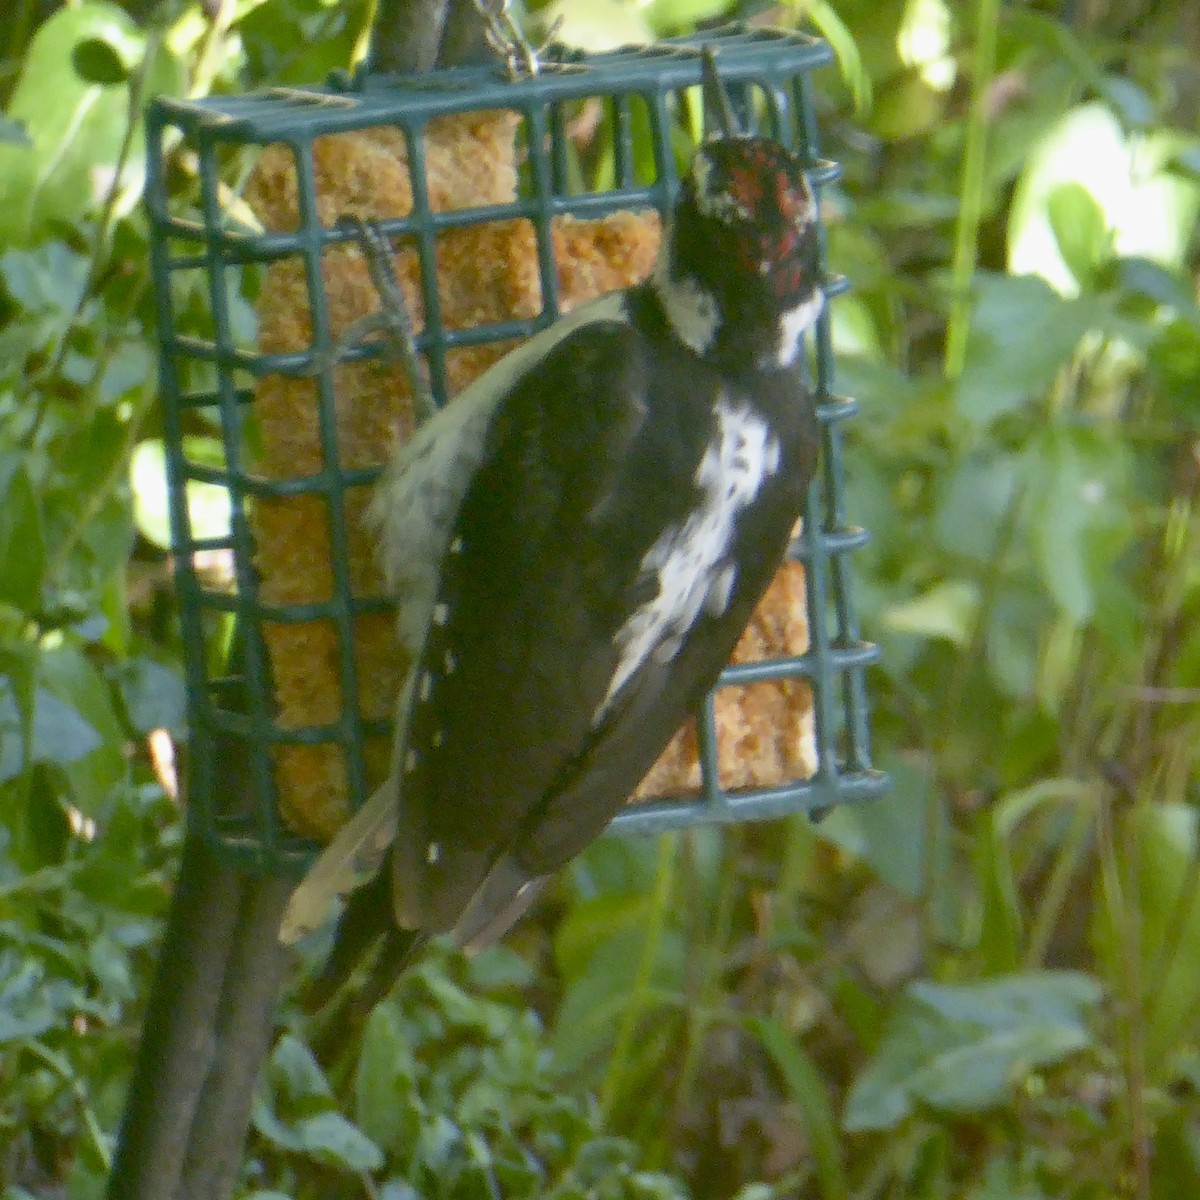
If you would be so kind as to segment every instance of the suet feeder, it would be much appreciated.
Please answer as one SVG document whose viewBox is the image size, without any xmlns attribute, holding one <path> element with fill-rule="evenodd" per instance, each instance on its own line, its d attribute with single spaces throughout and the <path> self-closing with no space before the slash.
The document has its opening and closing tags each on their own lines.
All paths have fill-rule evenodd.
<svg viewBox="0 0 1200 1200">
<path fill-rule="evenodd" d="M 732 26 L 704 35 L 585 58 L 548 54 L 537 74 L 506 72 L 502 64 L 450 68 L 419 76 L 364 76 L 318 89 L 154 102 L 148 120 L 150 213 L 171 520 L 190 706 L 191 818 L 229 862 L 249 870 L 298 872 L 348 813 L 363 803 L 387 767 L 392 705 L 401 667 L 392 633 L 394 607 L 383 593 L 363 515 L 372 481 L 415 419 L 406 374 L 370 340 L 337 357 L 338 337 L 380 303 L 344 215 L 376 219 L 389 237 L 435 401 L 441 405 L 511 346 L 577 303 L 645 276 L 679 179 L 701 130 L 701 49 L 709 45 L 743 126 L 799 149 L 818 189 L 836 179 L 837 167 L 819 158 L 811 75 L 832 58 L 825 43 L 800 33 Z M 844 518 L 841 425 L 856 406 L 834 392 L 828 310 L 811 345 L 811 376 L 823 430 L 822 461 L 791 555 L 693 729 L 682 731 L 613 826 L 623 831 L 648 831 L 778 816 L 878 796 L 888 782 L 870 763 L 866 671 L 877 651 L 860 639 L 848 555 L 867 535 Z M 228 530 L 202 529 L 188 495 L 199 484 L 218 491 L 230 511 Z M 197 169 L 199 187 L 190 209 L 169 198 L 168 155 Z M 235 800 L 222 785 L 234 757 L 249 784 Z M 827 277 L 824 292 L 833 298 L 845 281 Z"/>
</svg>

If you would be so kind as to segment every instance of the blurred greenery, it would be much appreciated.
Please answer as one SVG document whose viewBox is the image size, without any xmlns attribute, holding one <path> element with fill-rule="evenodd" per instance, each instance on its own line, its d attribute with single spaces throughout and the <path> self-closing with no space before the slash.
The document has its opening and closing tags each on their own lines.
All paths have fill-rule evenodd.
<svg viewBox="0 0 1200 1200">
<path fill-rule="evenodd" d="M 885 801 L 824 819 L 595 845 L 507 944 L 472 961 L 435 950 L 370 1018 L 363 1045 L 319 1066 L 315 1031 L 290 1000 L 257 1101 L 242 1197 L 769 1197 L 1156 1200 L 1200 1194 L 1200 808 L 1200 309 L 1196 298 L 1200 185 L 1200 21 L 1189 3 L 786 0 L 739 6 L 743 16 L 816 25 L 839 55 L 819 81 L 824 153 L 844 164 L 842 181 L 824 196 L 831 261 L 854 287 L 833 309 L 840 387 L 863 408 L 850 430 L 848 512 L 874 535 L 854 561 L 865 630 L 885 651 L 873 678 L 875 744 L 896 785 Z M 139 118 L 147 99 L 318 81 L 359 54 L 370 5 L 323 0 L 15 1 L 0 37 L 0 1170 L 4 1199 L 97 1197 L 110 1156 L 179 841 L 172 747 L 184 734 L 179 635 L 170 591 Z M 591 48 L 680 31 L 739 10 L 730 0 L 554 0 L 527 15 Z M 228 519 L 220 499 L 199 490 L 191 502 L 212 530 Z M 179 154 L 170 185 L 187 198 L 197 165 Z M 196 428 L 194 457 L 216 453 L 212 429 Z"/>
</svg>

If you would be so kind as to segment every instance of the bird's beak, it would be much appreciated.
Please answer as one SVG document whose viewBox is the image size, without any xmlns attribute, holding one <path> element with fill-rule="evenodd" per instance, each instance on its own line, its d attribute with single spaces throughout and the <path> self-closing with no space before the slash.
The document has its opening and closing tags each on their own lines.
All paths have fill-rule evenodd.
<svg viewBox="0 0 1200 1200">
<path fill-rule="evenodd" d="M 705 46 L 702 52 L 702 81 L 706 124 L 710 126 L 711 136 L 718 137 L 734 136 L 741 132 L 727 93 L 716 69 L 716 47 L 710 44 Z"/>
</svg>

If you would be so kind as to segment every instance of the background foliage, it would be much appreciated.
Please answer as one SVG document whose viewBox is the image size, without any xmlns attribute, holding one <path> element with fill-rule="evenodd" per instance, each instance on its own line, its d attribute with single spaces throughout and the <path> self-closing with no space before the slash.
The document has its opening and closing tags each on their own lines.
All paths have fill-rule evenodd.
<svg viewBox="0 0 1200 1200">
<path fill-rule="evenodd" d="M 854 285 L 835 310 L 841 386 L 863 404 L 853 432 L 849 512 L 875 534 L 856 562 L 867 633 L 885 647 L 875 679 L 877 745 L 897 786 L 881 805 L 772 826 L 596 845 L 509 944 L 474 961 L 433 954 L 371 1018 L 362 1049 L 316 1062 L 320 1034 L 289 1004 L 258 1103 L 243 1192 L 257 1196 L 773 1197 L 1169 1198 L 1200 1190 L 1200 839 L 1194 782 L 1200 743 L 1200 310 L 1196 302 L 1200 14 L 1187 3 L 789 0 L 757 14 L 816 23 L 840 55 L 823 81 L 825 148 L 846 170 L 826 204 L 832 262 Z M 304 0 L 131 3 L 18 0 L 0 38 L 0 1014 L 0 1168 L 5 1200 L 100 1194 L 179 838 L 171 737 L 183 734 L 177 634 L 167 582 L 138 115 L 147 97 L 319 80 L 361 48 L 367 5 Z M 565 17 L 565 34 L 594 47 L 677 31 L 733 11 L 727 0 L 557 0 L 530 20 Z M 176 186 L 189 188 L 195 164 L 179 159 Z"/>
</svg>

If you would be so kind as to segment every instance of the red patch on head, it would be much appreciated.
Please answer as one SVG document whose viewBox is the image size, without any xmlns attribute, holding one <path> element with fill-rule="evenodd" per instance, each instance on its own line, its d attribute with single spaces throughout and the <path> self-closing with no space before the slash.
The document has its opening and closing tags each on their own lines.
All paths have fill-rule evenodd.
<svg viewBox="0 0 1200 1200">
<path fill-rule="evenodd" d="M 776 177 L 776 190 L 781 213 L 785 220 L 793 223 L 798 221 L 806 214 L 807 206 L 807 197 L 802 196 L 793 185 L 791 180 L 785 172 L 779 172 Z"/>
<path fill-rule="evenodd" d="M 806 197 L 789 172 L 779 166 L 777 160 L 756 146 L 746 148 L 741 161 L 730 163 L 727 169 L 726 194 L 753 219 L 759 219 L 768 205 L 776 209 L 780 217 L 787 223 L 797 223 L 805 214 L 807 206 Z"/>
<path fill-rule="evenodd" d="M 755 214 L 760 211 L 763 201 L 762 173 L 755 169 L 757 163 L 746 166 L 732 165 L 729 171 L 729 185 L 728 189 L 730 196 L 750 214 Z"/>
</svg>

